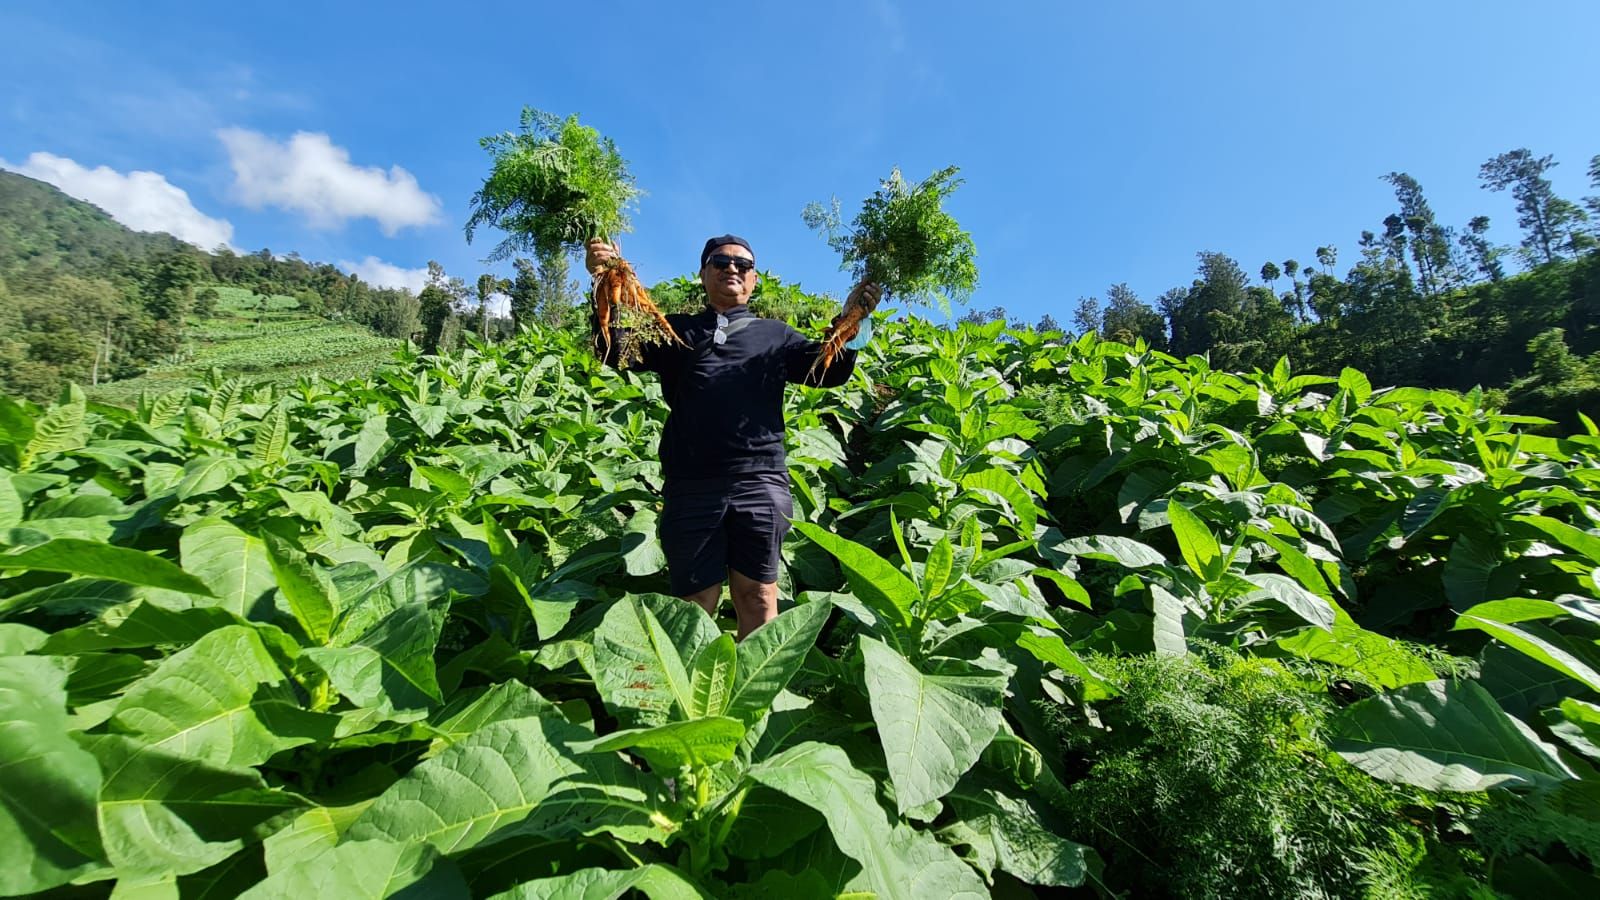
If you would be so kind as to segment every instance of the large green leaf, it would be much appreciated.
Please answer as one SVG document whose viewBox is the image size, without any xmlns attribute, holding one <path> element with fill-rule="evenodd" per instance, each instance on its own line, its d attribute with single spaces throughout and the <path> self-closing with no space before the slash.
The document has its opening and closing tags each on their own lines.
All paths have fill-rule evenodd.
<svg viewBox="0 0 1600 900">
<path fill-rule="evenodd" d="M 345 806 L 316 806 L 301 812 L 286 826 L 266 838 L 263 842 L 263 861 L 268 873 L 277 873 L 284 871 L 303 859 L 319 855 L 337 845 L 344 834 L 370 803 L 365 801 Z"/>
<path fill-rule="evenodd" d="M 275 617 L 272 595 L 277 586 L 263 542 L 221 518 L 207 518 L 188 525 L 180 539 L 180 552 L 185 570 L 197 576 L 209 586 L 217 605 L 243 618 L 265 621 Z"/>
<path fill-rule="evenodd" d="M 98 798 L 101 835 L 108 857 L 120 876 L 173 873 L 180 875 L 196 872 L 222 861 L 258 836 L 258 827 L 279 816 L 293 813 L 306 804 L 291 794 L 267 787 L 260 775 L 252 769 L 217 766 L 151 746 L 124 735 L 98 735 L 79 740 L 94 755 L 106 777 Z"/>
<path fill-rule="evenodd" d="M 1575 750 L 1594 760 L 1600 760 L 1600 705 L 1567 697 L 1562 701 L 1558 708 L 1545 711 L 1545 718 L 1552 732 Z"/>
<path fill-rule="evenodd" d="M 388 614 L 350 646 L 306 649 L 304 655 L 322 668 L 339 691 L 357 705 L 389 712 L 420 709 L 443 701 L 433 657 L 442 625 L 442 617 L 423 603 L 406 603 Z"/>
<path fill-rule="evenodd" d="M 1333 748 L 1353 764 L 1377 778 L 1418 786 L 1429 790 L 1479 791 L 1494 787 L 1537 787 L 1576 777 L 1558 757 L 1554 748 L 1540 740 L 1528 726 L 1506 714 L 1476 681 L 1436 681 L 1409 685 L 1357 703 L 1345 710 L 1336 721 Z"/>
<path fill-rule="evenodd" d="M 1600 564 L 1600 536 L 1546 516 L 1514 516 L 1514 520 L 1541 531 L 1562 545 L 1576 551 L 1585 557 L 1593 564 Z"/>
<path fill-rule="evenodd" d="M 64 883 L 99 864 L 104 857 L 96 822 L 96 799 L 101 776 L 95 759 L 69 738 L 66 705 L 67 670 L 63 660 L 49 657 L 0 657 L 0 895 L 12 896 L 42 891 Z"/>
<path fill-rule="evenodd" d="M 612 830 L 634 840 L 663 839 L 672 807 L 646 774 L 612 754 L 586 755 L 581 762 L 565 747 L 593 738 L 593 734 L 554 715 L 494 722 L 419 765 L 379 796 L 347 833 L 348 840 L 382 839 L 402 843 L 422 840 L 449 854 L 492 840 L 501 840 L 519 834 L 580 835 Z"/>
<path fill-rule="evenodd" d="M 693 661 L 690 673 L 691 687 L 689 717 L 721 716 L 726 713 L 731 702 L 737 667 L 737 652 L 733 635 L 723 634 L 703 648 Z"/>
<path fill-rule="evenodd" d="M 796 522 L 794 527 L 800 533 L 827 551 L 838 560 L 855 595 L 875 612 L 902 628 L 910 628 L 914 619 L 914 611 L 921 598 L 921 591 L 905 574 L 878 554 L 859 544 L 836 536 L 825 529 L 805 522 Z"/>
<path fill-rule="evenodd" d="M 1183 557 L 1190 570 L 1204 582 L 1212 581 L 1221 576 L 1223 560 L 1219 543 L 1201 519 L 1176 500 L 1167 503 L 1166 512 Z"/>
<path fill-rule="evenodd" d="M 879 641 L 863 636 L 860 641 L 868 696 L 901 813 L 942 797 L 974 763 L 999 729 L 1006 677 L 986 672 L 958 675 L 930 675 L 919 671 L 900 654 Z"/>
<path fill-rule="evenodd" d="M 738 664 L 729 700 L 725 710 L 726 714 L 752 725 L 764 715 L 774 699 L 789 683 L 814 645 L 832 610 L 828 603 L 814 601 L 801 604 L 784 612 L 752 633 L 738 646 Z"/>
<path fill-rule="evenodd" d="M 855 768 L 843 750 L 836 746 L 808 741 L 775 756 L 750 769 L 750 777 L 821 812 L 839 849 L 862 866 L 862 871 L 852 886 L 871 891 L 881 900 L 921 900 L 932 896 L 952 900 L 988 898 L 989 892 L 973 870 L 939 841 L 904 824 L 894 824 L 878 801 L 875 781 Z"/>
<path fill-rule="evenodd" d="M 674 708 L 681 718 L 692 706 L 692 684 L 683 659 L 694 659 L 718 634 L 714 624 L 701 608 L 684 600 L 657 595 L 629 595 L 612 606 L 594 633 L 594 677 L 597 690 L 616 716 L 629 726 L 661 725 L 673 717 Z"/>
<path fill-rule="evenodd" d="M 715 765 L 732 759 L 747 730 L 739 720 L 723 716 L 708 716 L 650 727 L 617 731 L 591 741 L 572 742 L 568 745 L 572 752 L 581 754 L 633 750 L 648 761 L 654 770 L 664 775 L 672 774 L 684 766 L 701 767 Z"/>
<path fill-rule="evenodd" d="M 385 413 L 366 418 L 359 432 L 354 445 L 354 464 L 350 473 L 356 476 L 364 475 L 373 464 L 381 461 L 394 446 L 389 430 L 389 417 Z"/>
<path fill-rule="evenodd" d="M 234 456 L 211 456 L 191 460 L 184 466 L 182 478 L 175 490 L 178 500 L 188 500 L 209 494 L 233 483 L 236 479 L 250 471 L 250 464 Z"/>
<path fill-rule="evenodd" d="M 1012 474 L 1000 468 L 989 468 L 966 474 L 961 480 L 961 487 L 992 501 L 998 501 L 1002 508 L 1017 521 L 1016 532 L 1024 538 L 1032 538 L 1036 526 L 1039 508 L 1035 500 Z"/>
<path fill-rule="evenodd" d="M 214 594 L 206 583 L 167 560 L 136 550 L 93 541 L 71 538 L 59 538 L 13 553 L 0 555 L 0 570 L 31 570 L 68 573 L 112 580 L 130 584 L 209 596 Z"/>
<path fill-rule="evenodd" d="M 310 712 L 301 707 L 292 688 L 253 628 L 237 625 L 210 632 L 189 647 L 164 661 L 155 671 L 132 686 L 119 701 L 110 723 L 116 731 L 141 738 L 152 746 L 222 766 L 259 765 L 283 749 L 332 738 L 338 717 Z"/>
<path fill-rule="evenodd" d="M 1600 671 L 1584 656 L 1594 654 L 1592 641 L 1587 654 L 1579 648 L 1579 639 L 1570 638 L 1548 627 L 1525 621 L 1507 623 L 1488 617 L 1503 615 L 1507 607 L 1491 602 L 1474 607 L 1458 618 L 1455 628 L 1480 630 L 1536 660 L 1577 680 L 1593 691 L 1600 691 Z"/>
<path fill-rule="evenodd" d="M 240 900 L 309 900 L 313 898 L 364 900 L 379 900 L 393 896 L 434 900 L 467 900 L 471 895 L 460 873 L 431 846 L 417 843 L 400 844 L 379 840 L 351 841 L 303 858 L 286 868 L 273 873 L 240 896 Z"/>
<path fill-rule="evenodd" d="M 269 533 L 264 536 L 269 563 L 280 592 L 286 604 L 308 638 L 317 644 L 328 644 L 338 615 L 336 592 L 329 580 L 313 567 L 305 555 L 287 541 Z"/>
<path fill-rule="evenodd" d="M 555 714 L 555 707 L 532 688 L 518 681 L 505 681 L 481 691 L 456 692 L 447 706 L 436 713 L 430 724 L 439 735 L 430 747 L 429 755 L 435 755 L 450 745 L 467 737 L 481 728 L 498 721 Z"/>
<path fill-rule="evenodd" d="M 1329 601 L 1307 589 L 1292 578 L 1271 573 L 1255 573 L 1243 577 L 1259 590 L 1246 595 L 1243 600 L 1247 602 L 1270 601 L 1280 606 L 1311 625 L 1331 633 L 1335 623 L 1334 610 Z"/>
<path fill-rule="evenodd" d="M 631 576 L 646 576 L 662 571 L 666 565 L 666 555 L 658 536 L 657 514 L 653 510 L 646 508 L 640 510 L 631 517 L 621 536 L 621 550 L 625 571 Z"/>
<path fill-rule="evenodd" d="M 617 900 L 635 891 L 652 900 L 709 900 L 710 896 L 673 867 L 658 863 L 650 863 L 632 869 L 612 870 L 594 868 L 584 869 L 568 874 L 526 882 L 492 896 L 489 900 Z"/>
<path fill-rule="evenodd" d="M 1140 568 L 1166 564 L 1167 560 L 1162 554 L 1147 545 L 1124 537 L 1105 535 L 1095 535 L 1086 537 L 1069 539 L 1047 548 L 1055 554 L 1067 556 L 1081 556 L 1102 561 L 1115 562 L 1129 568 Z"/>
<path fill-rule="evenodd" d="M 990 878 L 997 867 L 1028 884 L 1068 887 L 1083 885 L 1091 873 L 1099 870 L 1100 863 L 1094 849 L 1066 839 L 1051 831 L 1030 804 L 992 789 L 974 789 L 962 787 L 948 797 L 947 804 L 958 819 L 941 831 L 946 843 L 970 846 L 976 866 Z"/>
</svg>

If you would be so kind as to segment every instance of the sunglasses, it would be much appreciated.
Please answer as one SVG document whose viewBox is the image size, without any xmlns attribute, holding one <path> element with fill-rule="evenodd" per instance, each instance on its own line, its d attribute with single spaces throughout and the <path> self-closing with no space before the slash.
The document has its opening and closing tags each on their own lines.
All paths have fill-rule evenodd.
<svg viewBox="0 0 1600 900">
<path fill-rule="evenodd" d="M 751 271 L 755 265 L 754 261 L 748 258 L 719 254 L 715 254 L 709 257 L 707 264 L 715 270 L 723 270 L 732 267 L 742 274 Z"/>
</svg>

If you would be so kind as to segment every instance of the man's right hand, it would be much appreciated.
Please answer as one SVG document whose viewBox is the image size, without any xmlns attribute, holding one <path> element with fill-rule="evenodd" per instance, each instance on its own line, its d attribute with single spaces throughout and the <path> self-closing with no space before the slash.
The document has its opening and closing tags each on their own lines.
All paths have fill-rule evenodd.
<svg viewBox="0 0 1600 900">
<path fill-rule="evenodd" d="M 619 247 L 599 239 L 592 239 L 585 246 L 585 268 L 593 276 L 598 276 L 604 264 L 609 260 L 619 255 Z"/>
</svg>

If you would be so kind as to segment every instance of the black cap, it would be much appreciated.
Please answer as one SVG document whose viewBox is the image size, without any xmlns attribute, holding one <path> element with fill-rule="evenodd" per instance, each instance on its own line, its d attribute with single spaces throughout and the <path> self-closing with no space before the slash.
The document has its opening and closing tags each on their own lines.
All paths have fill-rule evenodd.
<svg viewBox="0 0 1600 900">
<path fill-rule="evenodd" d="M 754 252 L 750 245 L 744 238 L 731 234 L 725 234 L 708 239 L 703 248 L 700 259 L 700 267 L 703 269 L 714 250 L 718 247 L 729 245 L 739 245 L 751 253 L 752 259 L 754 258 Z"/>
</svg>

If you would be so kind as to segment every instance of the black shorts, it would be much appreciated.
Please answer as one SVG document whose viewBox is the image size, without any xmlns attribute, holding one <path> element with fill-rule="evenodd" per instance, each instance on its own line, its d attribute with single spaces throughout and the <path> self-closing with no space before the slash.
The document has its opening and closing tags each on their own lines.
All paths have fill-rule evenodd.
<svg viewBox="0 0 1600 900">
<path fill-rule="evenodd" d="M 776 582 L 783 539 L 789 530 L 793 504 L 787 472 L 779 473 L 756 473 L 718 478 L 668 481 L 664 493 L 664 510 L 659 522 L 660 537 L 667 560 L 672 592 L 681 597 L 723 583 L 730 568 L 760 583 Z"/>
</svg>

